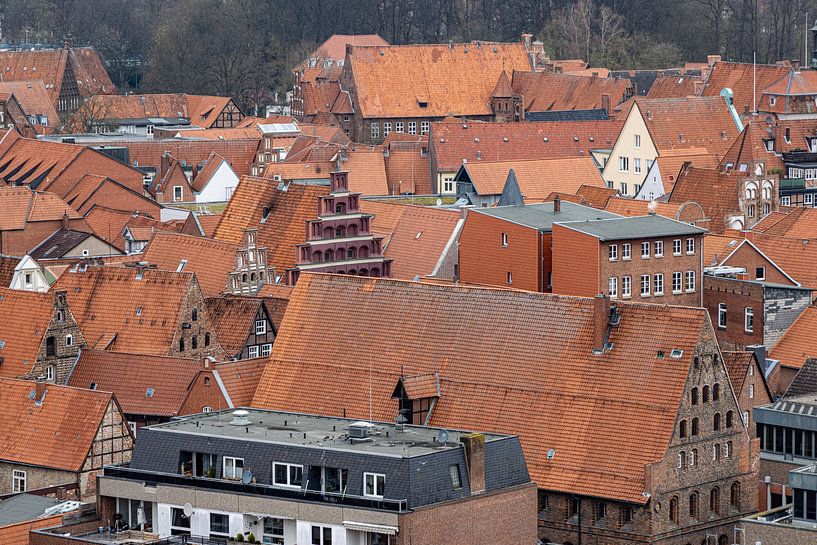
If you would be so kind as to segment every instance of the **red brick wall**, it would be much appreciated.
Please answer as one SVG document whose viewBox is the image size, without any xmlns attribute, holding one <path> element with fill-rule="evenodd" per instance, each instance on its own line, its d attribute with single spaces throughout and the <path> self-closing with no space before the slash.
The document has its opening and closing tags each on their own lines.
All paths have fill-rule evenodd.
<svg viewBox="0 0 817 545">
<path fill-rule="evenodd" d="M 61 220 L 56 220 L 52 221 L 32 222 L 26 224 L 25 230 L 5 231 L 0 232 L 0 253 L 16 256 L 23 256 L 56 231 L 61 228 L 62 224 Z M 92 232 L 84 219 L 74 219 L 69 221 L 69 227 L 73 230 L 87 232 Z"/>
<path fill-rule="evenodd" d="M 201 371 L 195 378 L 189 389 L 188 394 L 182 406 L 179 414 L 184 415 L 200 413 L 203 407 L 207 406 L 211 407 L 214 411 L 227 408 L 227 403 L 223 396 L 219 387 L 211 371 Z"/>
<path fill-rule="evenodd" d="M 559 294 L 593 297 L 599 293 L 601 288 L 599 264 L 600 260 L 600 249 L 598 239 L 554 223 L 553 228 L 552 256 L 553 276 L 553 292 Z"/>
<path fill-rule="evenodd" d="M 708 311 L 718 339 L 723 349 L 741 349 L 748 345 L 764 344 L 764 305 L 763 290 L 762 285 L 708 276 L 704 280 L 704 305 Z M 745 333 L 744 322 L 744 311 L 747 306 L 753 308 L 754 314 L 753 333 Z M 720 304 L 727 304 L 727 320 L 725 328 L 719 327 L 718 309 Z"/>
<path fill-rule="evenodd" d="M 794 283 L 779 271 L 769 260 L 765 258 L 752 247 L 747 244 L 743 244 L 727 261 L 722 264 L 737 267 L 745 267 L 747 271 L 747 275 L 746 279 L 755 280 L 756 267 L 765 267 L 765 278 L 767 282 L 776 283 L 786 285 L 794 285 Z"/>
<path fill-rule="evenodd" d="M 543 274 L 540 262 L 541 238 L 537 230 L 473 211 L 468 214 L 459 243 L 459 258 L 460 278 L 461 282 L 518 288 L 533 291 L 539 291 L 543 275 L 546 283 L 547 273 Z M 502 247 L 502 233 L 508 233 L 508 243 L 507 247 Z M 508 284 L 508 272 L 512 273 L 512 284 Z"/>
</svg>

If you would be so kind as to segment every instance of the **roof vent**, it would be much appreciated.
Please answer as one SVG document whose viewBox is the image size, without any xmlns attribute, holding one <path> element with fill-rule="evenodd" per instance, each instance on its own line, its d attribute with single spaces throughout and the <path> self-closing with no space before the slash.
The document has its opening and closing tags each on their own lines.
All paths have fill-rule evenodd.
<svg viewBox="0 0 817 545">
<path fill-rule="evenodd" d="M 574 136 L 573 139 L 576 143 L 577 142 L 579 141 L 579 137 L 578 136 Z"/>
<path fill-rule="evenodd" d="M 507 143 L 508 141 L 509 143 L 509 139 L 507 137 L 503 137 L 503 142 Z"/>
<path fill-rule="evenodd" d="M 369 436 L 370 429 L 374 425 L 365 421 L 358 421 L 349 425 L 348 430 L 349 439 L 353 442 L 359 442 L 372 440 Z"/>
<path fill-rule="evenodd" d="M 250 424 L 249 415 L 249 411 L 241 409 L 232 412 L 233 419 L 230 421 L 230 425 L 239 426 L 245 426 Z"/>
<path fill-rule="evenodd" d="M 549 138 L 547 137 L 543 137 L 543 142 L 547 143 L 548 141 L 549 143 Z"/>
</svg>

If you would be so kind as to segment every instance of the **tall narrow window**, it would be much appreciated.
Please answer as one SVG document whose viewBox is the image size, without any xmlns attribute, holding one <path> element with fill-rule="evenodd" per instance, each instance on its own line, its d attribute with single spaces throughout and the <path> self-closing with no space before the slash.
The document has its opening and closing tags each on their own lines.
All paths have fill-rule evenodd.
<svg viewBox="0 0 817 545">
<path fill-rule="evenodd" d="M 714 486 L 710 492 L 710 511 L 716 514 L 720 514 L 720 490 L 718 486 Z"/>
<path fill-rule="evenodd" d="M 745 332 L 749 333 L 753 332 L 753 307 L 746 307 L 744 311 L 744 328 Z"/>
<path fill-rule="evenodd" d="M 714 402 L 719 400 L 719 389 L 720 391 L 719 383 L 715 383 L 712 387 L 712 401 Z"/>
<path fill-rule="evenodd" d="M 699 507 L 699 495 L 697 491 L 690 493 L 689 500 L 689 512 L 690 518 L 694 519 L 698 519 Z"/>
<path fill-rule="evenodd" d="M 677 496 L 673 496 L 670 500 L 669 507 L 669 516 L 671 523 L 678 524 L 679 519 L 678 504 L 678 500 Z"/>
<path fill-rule="evenodd" d="M 699 429 L 699 419 L 696 417 L 692 419 L 691 432 L 692 437 L 699 435 L 700 430 Z"/>
<path fill-rule="evenodd" d="M 723 329 L 727 328 L 727 305 L 724 303 L 719 303 L 718 308 L 718 328 Z"/>
<path fill-rule="evenodd" d="M 12 470 L 12 476 L 13 484 L 12 491 L 15 493 L 25 492 L 27 489 L 27 475 L 26 471 L 18 470 Z"/>
<path fill-rule="evenodd" d="M 687 421 L 685 420 L 681 420 L 679 424 L 679 437 L 682 438 L 686 438 L 687 434 Z"/>
<path fill-rule="evenodd" d="M 691 404 L 693 405 L 697 405 L 698 403 L 698 388 L 694 386 L 691 390 Z"/>
<path fill-rule="evenodd" d="M 46 340 L 46 356 L 55 356 L 56 352 L 56 341 L 54 336 L 49 336 Z"/>
<path fill-rule="evenodd" d="M 702 389 L 702 403 L 707 403 L 709 400 L 709 387 L 708 385 L 704 385 Z"/>
<path fill-rule="evenodd" d="M 716 412 L 713 416 L 713 431 L 720 431 L 721 425 L 721 414 Z"/>
<path fill-rule="evenodd" d="M 740 483 L 736 481 L 731 485 L 730 494 L 730 504 L 733 509 L 740 510 L 741 508 L 741 487 Z"/>
</svg>

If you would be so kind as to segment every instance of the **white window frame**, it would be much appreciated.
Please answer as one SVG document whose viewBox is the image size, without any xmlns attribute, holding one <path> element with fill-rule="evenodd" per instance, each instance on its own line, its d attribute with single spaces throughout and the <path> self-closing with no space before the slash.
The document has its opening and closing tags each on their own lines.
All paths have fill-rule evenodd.
<svg viewBox="0 0 817 545">
<path fill-rule="evenodd" d="M 791 197 L 789 196 L 782 196 L 781 199 L 780 204 L 783 206 L 790 206 L 791 204 Z"/>
<path fill-rule="evenodd" d="M 222 478 L 232 480 L 241 480 L 243 473 L 244 459 L 236 457 L 224 456 L 222 462 Z M 231 466 L 232 470 L 228 472 L 228 462 L 231 462 Z M 238 466 L 237 462 L 240 462 L 240 469 Z"/>
<path fill-rule="evenodd" d="M 743 411 L 741 416 L 744 424 L 744 426 L 748 426 L 749 420 L 749 412 L 747 411 Z"/>
<path fill-rule="evenodd" d="M 364 472 L 363 479 L 363 494 L 365 497 L 382 498 L 384 497 L 385 479 L 386 478 L 385 474 L 373 473 Z M 374 493 L 367 493 L 367 482 L 370 477 L 374 480 L 372 481 Z M 378 478 L 382 478 L 382 484 L 378 487 Z"/>
<path fill-rule="evenodd" d="M 718 303 L 718 320 L 717 327 L 720 329 L 727 329 L 727 315 L 728 309 L 726 303 Z"/>
<path fill-rule="evenodd" d="M 618 277 L 610 277 L 608 284 L 609 296 L 612 298 L 618 298 Z"/>
<path fill-rule="evenodd" d="M 416 135 L 417 133 L 417 125 L 416 121 L 412 121 L 408 122 L 408 134 L 412 135 Z"/>
<path fill-rule="evenodd" d="M 609 261 L 616 261 L 618 258 L 618 248 L 617 244 L 611 244 L 608 248 Z"/>
<path fill-rule="evenodd" d="M 673 242 L 673 254 L 674 256 L 678 256 L 682 255 L 682 243 L 681 239 L 674 239 Z"/>
<path fill-rule="evenodd" d="M 651 275 L 647 274 L 645 275 L 641 275 L 640 280 L 640 297 L 649 297 L 651 292 L 651 281 L 652 283 Z"/>
<path fill-rule="evenodd" d="M 689 456 L 689 465 L 694 467 L 697 463 L 697 451 L 698 450 L 694 449 L 690 451 Z"/>
<path fill-rule="evenodd" d="M 284 545 L 286 520 L 279 517 L 265 517 L 261 524 L 262 542 L 265 543 L 269 543 L 275 545 Z M 266 523 L 267 519 L 271 519 L 279 521 L 281 524 L 281 533 L 266 533 Z M 269 537 L 269 540 L 265 539 Z"/>
<path fill-rule="evenodd" d="M 749 333 L 753 333 L 754 321 L 753 307 L 744 307 L 744 332 Z"/>
<path fill-rule="evenodd" d="M 641 159 L 639 158 L 634 158 L 634 173 L 638 174 L 642 172 L 641 165 Z M 636 194 L 638 191 L 639 186 L 636 186 Z"/>
<path fill-rule="evenodd" d="M 659 240 L 654 242 L 654 255 L 657 259 L 663 257 L 664 253 L 664 242 Z"/>
<path fill-rule="evenodd" d="M 129 428 L 131 431 L 132 435 L 136 436 L 137 428 L 137 423 L 134 421 L 128 421 L 127 423 Z"/>
<path fill-rule="evenodd" d="M 404 124 L 402 121 L 398 121 L 396 122 L 395 123 L 395 132 L 400 133 L 404 133 Z"/>
<path fill-rule="evenodd" d="M 631 258 L 631 243 L 626 243 L 622 244 L 622 260 L 630 260 Z"/>
<path fill-rule="evenodd" d="M 391 132 L 392 128 L 392 126 L 391 122 L 384 122 L 383 125 L 383 132 L 384 138 L 389 136 Z"/>
<path fill-rule="evenodd" d="M 258 335 L 265 335 L 267 332 L 267 324 L 266 320 L 261 319 L 263 320 L 256 320 L 255 323 L 255 334 Z"/>
<path fill-rule="evenodd" d="M 635 134 L 634 137 L 634 148 L 639 149 L 641 148 L 641 135 L 639 134 Z"/>
<path fill-rule="evenodd" d="M 756 274 L 756 280 L 761 280 L 761 281 L 766 279 L 766 273 L 765 266 L 758 266 L 760 267 L 756 267 L 755 276 Z M 759 268 L 762 272 L 762 274 L 758 276 L 757 271 Z"/>
<path fill-rule="evenodd" d="M 380 137 L 380 129 L 379 122 L 371 122 L 370 125 L 370 133 L 371 139 L 379 139 Z"/>
<path fill-rule="evenodd" d="M 208 528 L 208 533 L 210 537 L 224 537 L 231 538 L 230 527 L 230 518 L 229 513 L 220 512 L 214 511 L 210 511 L 207 518 Z M 212 530 L 211 517 L 214 515 L 227 517 L 227 532 L 216 532 Z"/>
<path fill-rule="evenodd" d="M 678 294 L 682 293 L 683 287 L 683 274 L 680 272 L 672 272 L 672 294 Z"/>
<path fill-rule="evenodd" d="M 272 344 L 270 343 L 266 343 L 261 345 L 260 350 L 260 356 L 263 357 L 268 357 L 271 353 Z"/>
<path fill-rule="evenodd" d="M 695 271 L 686 271 L 685 278 L 685 290 L 687 293 L 691 293 L 695 292 Z"/>
<path fill-rule="evenodd" d="M 421 135 L 425 135 L 429 134 L 430 130 L 430 122 L 428 121 L 421 121 L 420 127 L 421 127 L 420 131 Z"/>
<path fill-rule="evenodd" d="M 749 398 L 752 399 L 754 398 L 754 384 L 749 384 L 749 388 L 748 392 L 749 394 Z"/>
<path fill-rule="evenodd" d="M 504 247 L 508 247 L 508 234 L 503 232 L 502 234 L 501 232 L 501 246 Z"/>
<path fill-rule="evenodd" d="M 689 255 L 694 255 L 695 253 L 695 239 L 693 238 L 687 238 L 686 243 L 686 254 Z"/>
<path fill-rule="evenodd" d="M 53 381 L 55 380 L 56 370 L 54 365 L 47 365 L 46 368 L 46 380 L 49 381 Z"/>
<path fill-rule="evenodd" d="M 628 194 L 628 186 L 627 182 L 620 182 L 620 190 L 621 194 L 626 195 Z"/>
<path fill-rule="evenodd" d="M 641 243 L 641 255 L 642 259 L 649 259 L 651 256 L 651 243 L 647 241 L 645 241 Z"/>
<path fill-rule="evenodd" d="M 26 471 L 14 469 L 12 472 L 12 493 L 19 493 L 27 491 L 27 473 Z"/>
<path fill-rule="evenodd" d="M 248 357 L 251 358 L 255 358 L 259 357 L 260 349 L 259 345 L 253 345 L 249 347 L 248 348 Z"/>
<path fill-rule="evenodd" d="M 619 172 L 628 172 L 629 170 L 629 158 L 625 156 L 620 156 L 619 159 Z"/>
<path fill-rule="evenodd" d="M 664 295 L 664 273 L 655 273 L 653 276 L 653 295 L 659 296 Z"/>
<path fill-rule="evenodd" d="M 632 285 L 631 287 L 632 280 L 631 276 L 627 275 L 622 277 L 622 298 L 630 298 L 632 293 Z"/>
<path fill-rule="evenodd" d="M 302 464 L 294 464 L 283 462 L 273 462 L 273 486 L 294 489 L 302 489 L 302 484 L 293 484 L 293 476 L 291 472 L 292 469 L 300 469 L 301 473 L 301 480 L 303 484 L 304 467 Z M 286 482 L 282 483 L 277 481 L 277 473 L 276 469 L 279 467 L 286 467 Z"/>
<path fill-rule="evenodd" d="M 181 186 L 173 186 L 173 202 L 181 202 L 183 199 L 183 187 Z"/>
</svg>

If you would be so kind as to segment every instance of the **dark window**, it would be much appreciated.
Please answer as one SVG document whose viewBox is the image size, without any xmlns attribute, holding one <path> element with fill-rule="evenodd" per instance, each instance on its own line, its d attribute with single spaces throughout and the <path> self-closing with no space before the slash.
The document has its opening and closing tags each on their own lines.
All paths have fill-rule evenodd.
<svg viewBox="0 0 817 545">
<path fill-rule="evenodd" d="M 689 512 L 690 518 L 697 519 L 699 511 L 699 495 L 697 491 L 694 492 L 689 495 Z"/>
<path fill-rule="evenodd" d="M 739 510 L 741 509 L 741 487 L 740 483 L 736 481 L 731 485 L 730 494 L 730 504 L 734 509 Z"/>
<path fill-rule="evenodd" d="M 696 417 L 692 419 L 691 432 L 691 436 L 695 436 L 699 435 L 699 419 Z"/>
<path fill-rule="evenodd" d="M 566 499 L 566 520 L 570 519 L 578 513 L 578 498 L 572 497 Z"/>
<path fill-rule="evenodd" d="M 715 383 L 712 387 L 712 401 L 718 401 L 719 399 L 719 389 L 720 391 L 719 383 Z"/>
<path fill-rule="evenodd" d="M 191 339 L 191 347 L 194 349 L 196 349 L 198 345 L 198 343 L 197 336 L 193 335 Z"/>
<path fill-rule="evenodd" d="M 733 411 L 729 410 L 726 414 L 726 421 L 725 425 L 727 429 L 731 429 L 733 425 Z"/>
<path fill-rule="evenodd" d="M 707 403 L 709 400 L 709 387 L 708 385 L 704 385 L 702 389 L 702 403 Z"/>
<path fill-rule="evenodd" d="M 629 524 L 633 522 L 633 511 L 632 507 L 628 505 L 624 505 L 621 509 L 620 514 L 621 521 L 621 525 Z"/>
<path fill-rule="evenodd" d="M 698 403 L 698 389 L 697 387 L 693 387 L 691 391 L 691 404 L 693 405 L 697 405 Z"/>
<path fill-rule="evenodd" d="M 687 421 L 685 420 L 681 420 L 679 424 L 679 434 L 680 438 L 686 438 L 687 434 Z"/>
<path fill-rule="evenodd" d="M 538 490 L 538 508 L 539 512 L 544 511 L 548 509 L 548 496 L 545 490 Z"/>
<path fill-rule="evenodd" d="M 594 506 L 594 517 L 597 522 L 605 518 L 607 514 L 607 508 L 606 503 L 602 501 L 597 501 Z"/>
<path fill-rule="evenodd" d="M 678 500 L 677 495 L 671 498 L 669 506 L 669 515 L 670 521 L 674 523 L 674 524 L 678 524 L 679 519 L 678 504 Z"/>
<path fill-rule="evenodd" d="M 198 312 L 196 308 L 193 308 L 191 312 L 191 320 L 193 321 L 197 321 L 198 317 Z"/>
<path fill-rule="evenodd" d="M 710 492 L 710 511 L 716 514 L 720 514 L 720 490 L 718 486 L 714 486 Z"/>
<path fill-rule="evenodd" d="M 180 338 L 179 341 L 179 350 L 180 352 L 184 352 L 185 350 L 185 343 L 183 338 Z"/>
<path fill-rule="evenodd" d="M 46 340 L 46 356 L 54 356 L 56 352 L 56 346 L 55 337 L 49 336 Z"/>
<path fill-rule="evenodd" d="M 204 346 L 206 347 L 210 346 L 210 333 L 208 332 L 206 332 L 204 338 Z"/>
<path fill-rule="evenodd" d="M 713 416 L 713 431 L 719 431 L 721 426 L 721 417 L 720 413 L 715 413 Z"/>
</svg>

